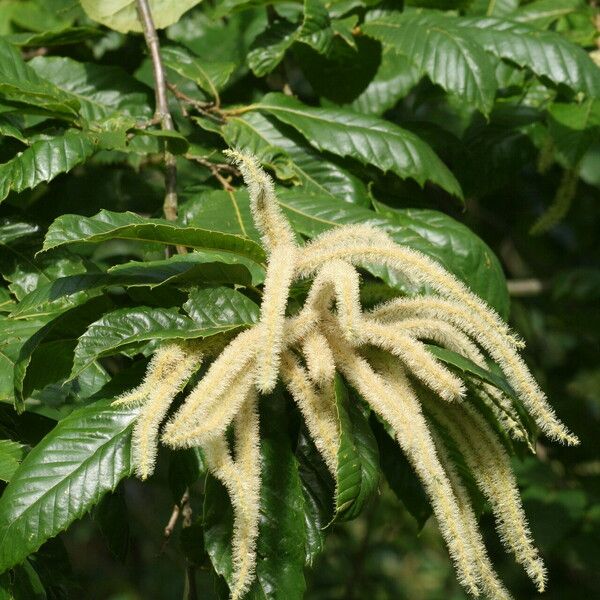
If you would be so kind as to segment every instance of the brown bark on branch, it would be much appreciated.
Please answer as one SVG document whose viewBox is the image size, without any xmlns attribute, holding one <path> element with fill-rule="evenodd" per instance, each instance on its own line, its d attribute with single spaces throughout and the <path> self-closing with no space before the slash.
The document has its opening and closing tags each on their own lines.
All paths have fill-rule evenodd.
<svg viewBox="0 0 600 600">
<path fill-rule="evenodd" d="M 153 70 L 155 98 L 155 119 L 160 123 L 162 130 L 174 131 L 173 121 L 168 107 L 167 84 L 165 71 L 160 52 L 160 45 L 148 0 L 136 0 L 136 6 L 139 18 L 142 25 L 145 40 L 150 54 Z M 165 148 L 164 154 L 165 172 L 165 196 L 163 204 L 163 212 L 166 219 L 172 221 L 177 220 L 178 202 L 176 187 L 177 183 L 177 176 L 176 157 Z M 177 252 L 182 253 L 188 252 L 185 247 L 177 246 Z"/>
</svg>

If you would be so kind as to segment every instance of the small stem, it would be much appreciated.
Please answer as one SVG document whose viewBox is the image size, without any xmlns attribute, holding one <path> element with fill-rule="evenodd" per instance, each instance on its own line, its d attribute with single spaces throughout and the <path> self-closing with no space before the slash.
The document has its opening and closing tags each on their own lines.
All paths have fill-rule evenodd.
<svg viewBox="0 0 600 600">
<path fill-rule="evenodd" d="M 184 507 L 188 505 L 190 496 L 188 488 L 186 489 L 179 503 L 174 504 L 173 509 L 167 524 L 164 529 L 164 537 L 160 553 L 163 553 L 168 543 Z"/>
<path fill-rule="evenodd" d="M 543 293 L 548 287 L 546 283 L 538 279 L 516 279 L 514 280 L 508 280 L 507 283 L 508 290 L 510 295 L 515 297 L 534 296 Z"/>
<path fill-rule="evenodd" d="M 166 74 L 160 53 L 160 45 L 148 0 L 136 0 L 136 7 L 152 62 L 155 88 L 155 119 L 159 121 L 163 130 L 174 130 L 173 121 L 168 106 Z M 177 219 L 178 202 L 176 189 L 177 177 L 176 158 L 165 147 L 164 155 L 165 171 L 165 196 L 163 204 L 163 212 L 166 219 L 172 221 Z M 177 253 L 187 253 L 186 247 L 177 246 Z"/>
<path fill-rule="evenodd" d="M 196 568 L 192 563 L 188 561 L 185 574 L 184 596 L 184 600 L 198 600 L 196 581 Z M 183 528 L 190 527 L 193 522 L 192 508 L 190 502 L 189 491 L 186 489 L 187 496 L 186 501 L 181 503 L 182 525 Z"/>
<path fill-rule="evenodd" d="M 225 191 L 230 192 L 235 191 L 235 188 L 231 185 L 230 181 L 221 174 L 221 170 L 237 176 L 239 175 L 239 171 L 231 165 L 225 164 L 219 164 L 213 163 L 201 157 L 188 154 L 184 157 L 198 163 L 210 170 L 211 174 L 219 181 Z"/>
</svg>

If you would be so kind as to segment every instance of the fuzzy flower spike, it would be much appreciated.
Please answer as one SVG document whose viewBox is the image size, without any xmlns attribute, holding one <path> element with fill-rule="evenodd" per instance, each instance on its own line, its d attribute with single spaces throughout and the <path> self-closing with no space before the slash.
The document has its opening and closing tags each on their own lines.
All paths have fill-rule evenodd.
<svg viewBox="0 0 600 600">
<path fill-rule="evenodd" d="M 578 441 L 558 419 L 518 353 L 521 343 L 499 316 L 461 282 L 435 261 L 410 248 L 395 243 L 384 230 L 366 225 L 344 225 L 323 233 L 304 246 L 297 245 L 294 233 L 278 204 L 272 179 L 262 170 L 255 156 L 239 151 L 226 152 L 239 167 L 249 190 L 253 220 L 261 233 L 268 260 L 259 323 L 235 336 L 214 358 L 205 350 L 204 360 L 212 359 L 208 369 L 164 427 L 162 441 L 173 448 L 197 446 L 203 450 L 210 472 L 223 482 L 230 496 L 233 512 L 231 598 L 242 599 L 255 579 L 256 545 L 259 532 L 261 469 L 260 459 L 259 396 L 271 391 L 280 379 L 298 406 L 309 433 L 332 474 L 337 477 L 341 431 L 334 399 L 334 375 L 339 371 L 380 419 L 384 420 L 422 482 L 461 582 L 471 594 L 502 600 L 510 597 L 492 568 L 460 470 L 454 465 L 447 445 L 451 440 L 492 509 L 500 539 L 541 591 L 546 583 L 546 570 L 532 540 L 509 459 L 495 429 L 499 426 L 515 437 L 525 437 L 519 416 L 500 390 L 486 384 L 478 391 L 497 417 L 494 427 L 467 400 L 465 383 L 428 351 L 425 341 L 449 349 L 485 368 L 487 356 L 495 360 L 530 414 L 549 437 L 569 444 Z M 153 470 L 159 428 L 171 403 L 203 358 L 199 345 L 181 344 L 167 344 L 154 353 L 144 383 L 116 401 L 122 404 L 143 405 L 133 432 L 133 452 L 137 474 L 145 479 Z M 398 298 L 366 311 L 361 307 L 359 266 L 367 263 L 385 266 L 433 290 L 432 295 Z M 291 285 L 298 279 L 312 280 L 303 308 L 293 315 L 286 315 Z M 233 428 L 233 448 L 227 434 Z"/>
</svg>

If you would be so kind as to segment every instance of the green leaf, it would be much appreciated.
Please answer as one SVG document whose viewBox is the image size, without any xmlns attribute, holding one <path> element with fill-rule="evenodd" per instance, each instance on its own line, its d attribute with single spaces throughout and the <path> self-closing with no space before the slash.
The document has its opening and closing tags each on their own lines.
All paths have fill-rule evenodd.
<svg viewBox="0 0 600 600">
<path fill-rule="evenodd" d="M 102 290 L 112 286 L 124 286 L 128 288 L 146 286 L 151 289 L 164 285 L 173 285 L 185 288 L 201 283 L 208 284 L 233 283 L 246 286 L 251 284 L 257 285 L 264 280 L 264 270 L 254 262 L 244 257 L 225 252 L 211 251 L 200 251 L 172 257 L 164 260 L 141 262 L 132 261 L 112 267 L 107 273 L 91 273 L 59 278 L 49 282 L 38 284 L 36 288 L 26 295 L 11 313 L 12 318 L 21 319 L 54 314 L 87 301 Z"/>
<path fill-rule="evenodd" d="M 569 167 L 577 168 L 584 155 L 599 138 L 600 132 L 600 99 L 590 99 L 579 104 L 555 102 L 549 107 L 548 132 L 552 139 L 556 151 Z"/>
<path fill-rule="evenodd" d="M 20 349 L 18 357 L 14 364 L 14 389 L 15 405 L 18 410 L 23 411 L 25 398 L 36 388 L 41 389 L 46 386 L 68 376 L 73 359 L 73 351 L 78 337 L 84 333 L 89 323 L 97 318 L 111 306 L 110 300 L 100 297 L 85 306 L 72 308 L 47 323 L 26 340 Z M 37 359 L 38 372 L 33 384 L 30 369 L 31 362 L 35 365 Z M 51 366 L 48 363 L 51 356 Z"/>
<path fill-rule="evenodd" d="M 183 77 L 192 81 L 197 84 L 199 88 L 208 93 L 215 99 L 219 98 L 218 91 L 224 87 L 229 79 L 235 67 L 234 63 L 228 62 L 221 63 L 210 61 L 204 61 L 200 58 L 195 56 L 189 51 L 182 47 L 178 46 L 166 46 L 161 49 L 161 55 L 165 65 Z"/>
<path fill-rule="evenodd" d="M 22 222 L 17 221 L 13 222 L 7 220 L 0 225 L 0 244 L 4 245 L 8 245 L 16 241 L 26 237 L 30 237 L 34 236 L 40 232 L 40 226 L 32 223 Z"/>
<path fill-rule="evenodd" d="M 120 309 L 112 311 L 90 325 L 85 333 L 80 337 L 75 350 L 72 372 L 69 379 L 73 379 L 99 357 L 117 353 L 126 347 L 152 340 L 189 339 L 204 338 L 232 331 L 250 323 L 245 323 L 235 318 L 230 321 L 223 321 L 216 325 L 198 324 L 192 319 L 179 313 L 173 309 L 142 307 Z"/>
<path fill-rule="evenodd" d="M 515 63 L 521 67 L 529 69 L 538 76 L 546 78 L 556 85 L 564 85 L 576 92 L 580 92 L 589 97 L 600 97 L 600 70 L 583 49 L 578 47 L 557 33 L 535 29 L 526 25 L 494 18 L 458 18 L 453 21 L 457 29 L 462 31 L 483 48 L 498 57 Z"/>
<path fill-rule="evenodd" d="M 370 420 L 378 444 L 381 468 L 388 484 L 398 498 L 417 522 L 418 528 L 422 529 L 432 513 L 432 508 L 428 497 L 420 481 L 397 442 L 389 425 L 383 423 L 373 413 Z"/>
<path fill-rule="evenodd" d="M 89 26 L 73 27 L 69 26 L 64 28 L 37 32 L 17 33 L 6 36 L 7 41 L 17 46 L 30 47 L 40 47 L 63 46 L 72 44 L 76 44 L 97 38 L 102 36 L 102 30 Z"/>
<path fill-rule="evenodd" d="M 349 105 L 353 111 L 364 114 L 379 115 L 392 108 L 400 99 L 404 98 L 419 81 L 421 77 L 418 71 L 405 55 L 399 53 L 391 47 L 385 47 L 382 53 L 381 62 L 375 76 L 364 91 Z"/>
<path fill-rule="evenodd" d="M 0 136 L 11 137 L 18 140 L 25 145 L 29 145 L 29 143 L 22 131 L 20 126 L 18 125 L 18 121 L 11 115 L 7 115 L 5 116 L 0 116 Z"/>
<path fill-rule="evenodd" d="M 14 158 L 0 166 L 0 202 L 6 198 L 11 191 L 18 192 L 35 187 L 41 183 L 50 181 L 60 174 L 67 172 L 90 157 L 95 151 L 95 144 L 87 133 L 76 130 L 69 130 L 63 135 L 59 135 L 37 141 L 30 147 L 21 152 Z"/>
<path fill-rule="evenodd" d="M 119 481 L 131 474 L 130 441 L 132 424 L 137 415 L 137 410 L 111 407 L 110 400 L 103 400 L 77 410 L 63 420 L 27 455 L 0 499 L 0 572 L 19 563 L 36 550 L 47 540 L 55 536 L 81 517 L 108 492 L 114 490 Z"/>
<path fill-rule="evenodd" d="M 0 315 L 0 402 L 14 402 L 14 366 L 18 359 L 21 347 L 35 332 L 44 326 L 45 321 L 40 319 L 29 321 L 16 321 Z"/>
<path fill-rule="evenodd" d="M 292 129 L 276 121 L 257 112 L 229 118 L 221 133 L 230 147 L 243 147 L 255 154 L 264 164 L 273 168 L 280 179 L 286 180 L 292 178 L 298 181 L 308 193 L 324 194 L 357 204 L 368 205 L 370 202 L 366 185 L 342 166 L 304 143 Z"/>
<path fill-rule="evenodd" d="M 81 4 L 90 18 L 110 28 L 123 33 L 131 31 L 141 32 L 142 28 L 136 8 L 136 0 L 81 0 Z M 200 0 L 149 0 L 148 4 L 151 12 L 153 22 L 156 28 L 161 29 L 176 23 L 184 13 L 200 2 Z"/>
<path fill-rule="evenodd" d="M 335 379 L 335 398 L 340 434 L 340 443 L 337 456 L 337 475 L 335 521 L 352 520 L 358 516 L 377 489 L 379 478 L 379 458 L 377 444 L 369 425 L 368 418 L 359 404 L 356 397 L 350 398 L 344 381 L 338 373 Z"/>
<path fill-rule="evenodd" d="M 216 288 L 201 288 L 192 290 L 183 308 L 193 320 L 198 327 L 216 327 L 229 326 L 233 323 L 238 323 L 245 326 L 249 326 L 257 323 L 259 319 L 260 309 L 258 305 L 240 292 L 234 289 L 223 287 Z"/>
<path fill-rule="evenodd" d="M 579 0 L 538 0 L 527 4 L 519 8 L 510 15 L 510 19 L 517 22 L 529 24 L 542 29 L 546 29 L 556 21 L 571 14 L 578 12 L 583 8 L 587 8 L 586 2 Z"/>
<path fill-rule="evenodd" d="M 247 57 L 248 65 L 257 77 L 261 77 L 271 72 L 283 59 L 288 49 L 293 45 L 297 38 L 300 29 L 294 24 L 285 20 L 278 20 L 257 37 L 254 42 Z"/>
<path fill-rule="evenodd" d="M 453 195 L 461 197 L 460 187 L 453 175 L 428 145 L 415 135 L 389 122 L 367 115 L 362 115 L 343 109 L 309 107 L 294 99 L 278 93 L 269 93 L 258 103 L 251 105 L 250 109 L 268 113 L 298 130 L 316 149 L 354 158 L 365 164 L 371 164 L 385 172 L 392 171 L 401 177 L 414 179 L 422 186 L 427 180 L 439 185 Z"/>
<path fill-rule="evenodd" d="M 296 455 L 303 493 L 305 498 L 306 555 L 305 561 L 308 566 L 312 566 L 320 553 L 324 551 L 327 525 L 332 522 L 334 516 L 335 490 L 335 481 L 304 426 L 300 431 L 296 448 Z"/>
<path fill-rule="evenodd" d="M 295 43 L 303 43 L 309 46 L 321 54 L 327 53 L 333 39 L 333 35 L 328 11 L 320 0 L 304 0 L 304 17 L 301 25 L 297 26 L 283 19 L 276 21 L 257 37 L 248 55 L 248 64 L 256 76 L 261 77 L 272 71 L 282 60 L 287 50 Z"/>
<path fill-rule="evenodd" d="M 182 245 L 200 250 L 216 250 L 243 256 L 252 260 L 260 265 L 265 262 L 265 254 L 261 247 L 256 243 L 238 236 L 192 227 L 186 227 L 161 219 L 149 219 L 130 212 L 120 213 L 103 210 L 93 217 L 82 217 L 78 215 L 63 215 L 56 219 L 49 228 L 43 246 L 44 251 L 64 245 L 78 242 L 95 243 L 113 239 L 137 240 L 172 245 Z"/>
<path fill-rule="evenodd" d="M 10 440 L 2 439 L 0 442 L 0 480 L 7 482 L 10 481 L 14 473 L 23 459 L 26 453 L 26 449 L 25 446 L 17 442 Z"/>
<path fill-rule="evenodd" d="M 23 61 L 19 51 L 11 44 L 0 38 L 0 98 L 19 103 L 28 105 L 54 113 L 62 118 L 73 120 L 77 115 L 79 103 L 75 98 L 71 97 L 47 80 L 39 76 L 31 66 Z"/>
<path fill-rule="evenodd" d="M 10 573 L 3 573 L 0 577 L 0 598 L 3 600 L 47 600 L 48 597 L 45 590 L 41 579 L 29 560 L 26 561 L 12 569 Z"/>
<path fill-rule="evenodd" d="M 490 247 L 468 227 L 441 212 L 424 209 L 392 209 L 378 202 L 378 211 L 392 223 L 392 228 L 386 228 L 397 242 L 419 250 L 438 261 L 447 269 L 468 285 L 470 289 L 495 309 L 504 320 L 508 319 L 510 308 L 510 300 L 502 265 Z"/>
<path fill-rule="evenodd" d="M 455 27 L 451 20 L 435 13 L 386 13 L 365 23 L 362 29 L 366 35 L 374 37 L 407 57 L 415 66 L 421 75 L 427 75 L 431 81 L 487 114 L 492 110 L 496 90 L 496 84 L 492 62 L 483 48 L 472 40 L 468 32 L 463 32 Z"/>
<path fill-rule="evenodd" d="M 80 115 L 87 121 L 105 123 L 107 120 L 118 116 L 122 118 L 129 117 L 133 120 L 151 119 L 153 112 L 151 105 L 151 90 L 136 80 L 124 70 L 118 67 L 78 62 L 68 57 L 40 56 L 31 60 L 28 64 L 39 76 L 43 77 L 59 88 L 66 98 L 78 103 Z"/>
<path fill-rule="evenodd" d="M 89 269 L 94 270 L 94 265 L 67 250 L 59 250 L 52 256 L 47 255 L 37 258 L 33 256 L 34 250 L 38 248 L 38 240 L 20 239 L 18 243 L 10 244 L 4 247 L 0 260 L 0 272 L 3 278 L 8 282 L 10 291 L 20 301 L 39 286 L 49 283 L 57 278 L 84 273 Z"/>
<path fill-rule="evenodd" d="M 260 508 L 261 516 L 257 546 L 256 580 L 245 598 L 255 600 L 277 600 L 281 598 L 292 600 L 301 600 L 306 588 L 303 570 L 305 559 L 305 502 L 302 491 L 297 462 L 292 450 L 289 432 L 290 426 L 283 395 L 279 392 L 269 396 L 260 402 L 262 478 Z M 205 546 L 216 572 L 231 581 L 231 547 L 232 515 L 229 501 L 224 487 L 210 476 L 205 488 L 204 521 Z"/>
</svg>

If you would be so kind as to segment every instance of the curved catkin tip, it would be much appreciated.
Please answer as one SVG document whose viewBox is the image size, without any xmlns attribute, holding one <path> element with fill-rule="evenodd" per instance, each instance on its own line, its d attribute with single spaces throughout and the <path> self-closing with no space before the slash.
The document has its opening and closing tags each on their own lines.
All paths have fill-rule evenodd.
<svg viewBox="0 0 600 600">
<path fill-rule="evenodd" d="M 369 403 L 373 409 L 385 419 L 392 427 L 399 443 L 422 483 L 430 499 L 441 532 L 457 570 L 457 575 L 460 581 L 474 597 L 478 595 L 477 556 L 465 529 L 465 526 L 448 479 L 439 462 L 424 418 L 421 412 L 418 401 L 407 379 L 398 367 L 392 370 L 385 368 L 381 375 L 375 372 L 365 360 L 357 356 L 349 349 L 330 339 L 340 369 L 350 382 Z"/>
<path fill-rule="evenodd" d="M 155 354 L 156 360 L 150 362 L 146 383 L 148 387 L 147 399 L 134 425 L 132 436 L 132 454 L 137 476 L 143 480 L 149 477 L 153 472 L 157 454 L 159 427 L 176 395 L 181 390 L 201 361 L 201 354 L 184 345 L 171 344 L 161 349 Z"/>
<path fill-rule="evenodd" d="M 193 361 L 195 358 L 200 359 L 201 353 L 193 350 L 193 346 L 180 343 L 172 343 L 158 348 L 148 364 L 143 382 L 131 391 L 127 392 L 115 399 L 112 404 L 114 406 L 124 405 L 125 406 L 133 406 L 140 405 L 146 402 L 157 386 L 161 385 L 165 379 L 170 377 L 177 370 L 179 365 L 185 362 L 188 357 Z"/>
<path fill-rule="evenodd" d="M 325 386 L 333 381 L 335 374 L 335 365 L 334 358 L 326 338 L 320 331 L 315 331 L 306 336 L 302 344 L 302 350 L 305 360 L 309 376 L 312 382 L 319 386 Z"/>
<path fill-rule="evenodd" d="M 498 363 L 507 379 L 544 434 L 553 440 L 571 445 L 577 444 L 578 440 L 559 420 L 527 366 L 514 347 L 497 328 L 489 327 L 468 307 L 456 301 L 433 296 L 432 297 L 398 298 L 381 305 L 369 313 L 371 317 L 386 323 L 397 322 L 408 317 L 438 318 L 449 322 L 469 335 Z"/>
<path fill-rule="evenodd" d="M 322 313 L 329 310 L 331 303 L 335 298 L 337 313 L 337 319 L 343 336 L 352 343 L 357 343 L 357 328 L 362 317 L 360 301 L 360 276 L 354 267 L 343 261 L 336 260 L 324 264 L 315 278 L 305 304 L 308 308 Z"/>
<path fill-rule="evenodd" d="M 264 245 L 267 251 L 272 251 L 277 245 L 295 245 L 295 237 L 291 227 L 280 208 L 275 194 L 273 180 L 262 168 L 257 158 L 250 153 L 232 149 L 224 151 L 224 154 L 238 166 L 246 184 L 250 195 L 252 215 L 257 229 L 261 232 Z"/>
<path fill-rule="evenodd" d="M 251 328 L 240 333 L 233 339 L 213 362 L 204 376 L 198 383 L 186 399 L 184 403 L 165 426 L 162 439 L 166 443 L 176 447 L 180 442 L 186 429 L 196 424 L 195 416 L 200 407 L 219 398 L 248 366 L 256 354 L 256 347 L 260 338 L 260 331 L 256 328 Z"/>
</svg>

